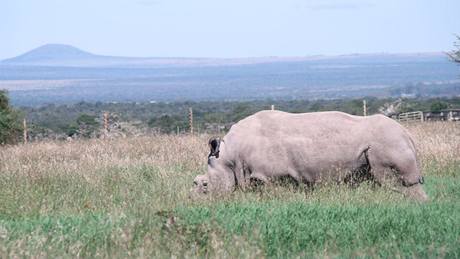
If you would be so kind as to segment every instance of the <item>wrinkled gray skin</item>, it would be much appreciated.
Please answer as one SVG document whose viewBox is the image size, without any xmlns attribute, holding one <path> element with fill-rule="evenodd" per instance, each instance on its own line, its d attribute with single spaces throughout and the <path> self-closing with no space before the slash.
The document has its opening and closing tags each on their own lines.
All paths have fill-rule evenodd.
<svg viewBox="0 0 460 259">
<path fill-rule="evenodd" d="M 393 120 L 382 115 L 374 115 L 366 117 L 354 116 L 339 112 L 325 112 L 294 114 L 278 111 L 262 111 L 244 119 L 232 126 L 229 132 L 221 139 L 210 139 L 211 152 L 208 159 L 208 170 L 206 174 L 196 176 L 191 195 L 231 192 L 237 187 L 245 188 L 255 181 L 268 183 L 284 177 L 288 177 L 309 186 L 326 179 L 342 182 L 356 182 L 365 179 L 380 183 L 387 177 L 396 175 L 399 183 L 397 189 L 403 193 L 417 200 L 424 201 L 428 199 L 421 186 L 423 181 L 417 161 L 415 146 L 408 132 L 399 124 Z"/>
</svg>

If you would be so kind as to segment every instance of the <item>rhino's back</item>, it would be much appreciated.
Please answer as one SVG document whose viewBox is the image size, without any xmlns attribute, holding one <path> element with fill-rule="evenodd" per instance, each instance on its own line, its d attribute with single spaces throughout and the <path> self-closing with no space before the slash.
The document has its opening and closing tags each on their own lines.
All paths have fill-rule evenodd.
<svg viewBox="0 0 460 259">
<path fill-rule="evenodd" d="M 365 117 L 349 115 L 341 112 L 325 112 L 294 114 L 278 111 L 262 111 L 248 117 L 233 125 L 228 134 L 224 138 L 228 153 L 236 159 L 243 160 L 252 166 L 257 167 L 266 172 L 283 173 L 287 170 L 306 171 L 326 171 L 336 166 L 349 166 L 363 150 L 372 145 L 377 147 L 391 143 L 395 145 L 401 145 L 401 138 L 405 133 L 401 126 L 389 118 L 379 115 Z"/>
<path fill-rule="evenodd" d="M 337 138 L 340 135 L 344 134 L 344 137 L 350 138 L 350 131 L 355 130 L 359 128 L 363 128 L 362 122 L 365 117 L 355 116 L 340 112 L 327 112 L 301 113 L 297 114 L 278 111 L 261 111 L 240 121 L 232 127 L 229 133 L 240 137 L 247 136 L 255 136 L 274 137 L 282 135 L 287 135 L 283 137 L 303 137 L 316 139 L 333 135 Z"/>
</svg>

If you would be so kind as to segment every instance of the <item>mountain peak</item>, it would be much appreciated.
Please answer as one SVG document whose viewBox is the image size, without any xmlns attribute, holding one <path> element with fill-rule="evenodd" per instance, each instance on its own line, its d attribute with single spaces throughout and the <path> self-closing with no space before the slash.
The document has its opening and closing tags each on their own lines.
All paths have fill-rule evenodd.
<svg viewBox="0 0 460 259">
<path fill-rule="evenodd" d="M 42 46 L 41 46 L 16 57 L 4 60 L 3 62 L 8 63 L 19 63 L 40 62 L 44 61 L 65 60 L 74 60 L 90 58 L 95 56 L 95 55 L 77 48 L 70 45 L 62 44 L 47 44 Z"/>
</svg>

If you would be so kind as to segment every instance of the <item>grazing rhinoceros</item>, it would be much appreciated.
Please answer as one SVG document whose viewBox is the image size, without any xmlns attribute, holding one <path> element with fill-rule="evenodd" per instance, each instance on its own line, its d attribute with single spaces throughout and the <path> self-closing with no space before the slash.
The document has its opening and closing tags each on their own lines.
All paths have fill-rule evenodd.
<svg viewBox="0 0 460 259">
<path fill-rule="evenodd" d="M 375 115 L 366 117 L 354 116 L 339 112 L 323 112 L 294 114 L 278 111 L 261 111 L 236 123 L 222 139 L 211 139 L 209 143 L 211 151 L 208 158 L 208 170 L 206 174 L 196 176 L 192 192 L 201 194 L 232 191 L 236 187 L 246 187 L 253 181 L 269 182 L 284 177 L 288 177 L 309 186 L 324 179 L 353 183 L 366 179 L 381 183 L 383 179 L 390 175 L 396 175 L 402 192 L 419 200 L 427 200 L 427 196 L 421 186 L 423 180 L 418 165 L 414 143 L 406 130 L 395 121 L 382 115 Z"/>
</svg>

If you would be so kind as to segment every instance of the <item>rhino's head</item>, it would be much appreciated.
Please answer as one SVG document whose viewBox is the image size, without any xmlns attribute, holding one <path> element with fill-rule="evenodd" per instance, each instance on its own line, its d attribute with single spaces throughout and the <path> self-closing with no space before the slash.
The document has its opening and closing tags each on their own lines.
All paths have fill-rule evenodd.
<svg viewBox="0 0 460 259">
<path fill-rule="evenodd" d="M 191 195 L 201 195 L 211 193 L 223 192 L 227 192 L 233 190 L 235 183 L 233 170 L 228 166 L 228 161 L 225 160 L 225 151 L 224 142 L 218 138 L 214 138 L 209 141 L 210 153 L 208 156 L 208 164 L 207 173 L 200 175 L 196 176 L 193 182 L 193 187 L 191 191 Z"/>
</svg>

